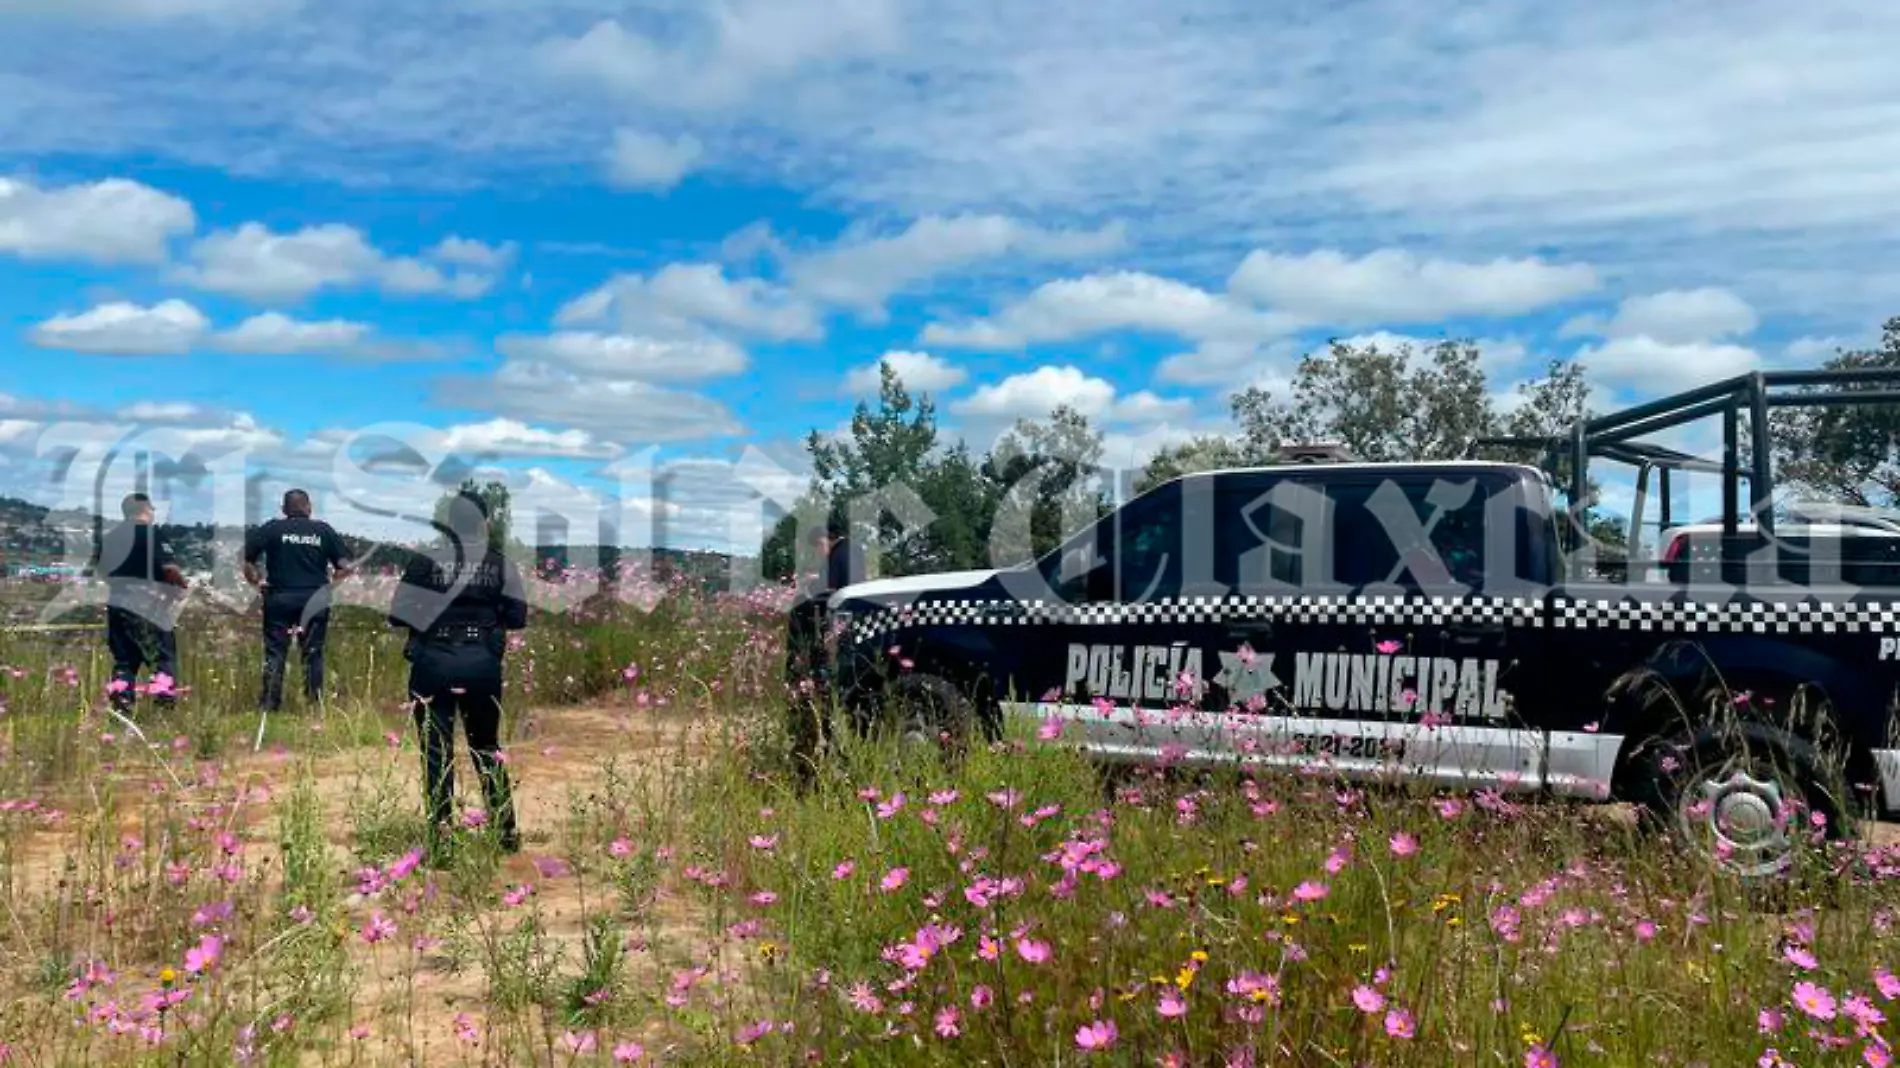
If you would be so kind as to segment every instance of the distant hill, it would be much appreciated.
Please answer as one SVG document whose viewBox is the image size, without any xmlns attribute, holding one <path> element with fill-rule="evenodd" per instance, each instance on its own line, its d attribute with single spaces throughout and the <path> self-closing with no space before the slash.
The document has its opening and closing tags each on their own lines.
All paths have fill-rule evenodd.
<svg viewBox="0 0 1900 1068">
<path fill-rule="evenodd" d="M 94 550 L 96 533 L 107 524 L 88 511 L 55 511 L 18 498 L 0 496 L 0 575 L 18 575 L 34 569 L 70 563 L 72 554 L 88 554 Z M 736 566 L 744 576 L 757 574 L 754 558 L 703 551 L 656 548 L 650 554 L 655 569 L 665 574 L 687 574 L 709 584 L 724 584 Z M 205 573 L 212 571 L 220 538 L 240 540 L 242 532 L 207 524 L 161 524 L 161 528 L 188 572 Z M 533 552 L 537 570 L 559 572 L 571 563 L 590 568 L 597 560 L 603 568 L 614 570 L 628 553 L 645 555 L 646 551 L 616 546 L 538 545 Z M 417 546 L 381 544 L 345 533 L 344 540 L 364 570 L 400 569 Z"/>
</svg>

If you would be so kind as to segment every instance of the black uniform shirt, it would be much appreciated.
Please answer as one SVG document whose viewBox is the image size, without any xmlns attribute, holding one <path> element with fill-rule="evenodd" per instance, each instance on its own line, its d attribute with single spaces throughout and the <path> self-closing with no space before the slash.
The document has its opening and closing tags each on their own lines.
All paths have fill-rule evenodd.
<svg viewBox="0 0 1900 1068">
<path fill-rule="evenodd" d="M 432 553 L 417 553 L 406 567 L 392 603 L 389 617 L 392 624 L 423 631 L 439 626 L 467 626 L 488 628 L 523 629 L 527 623 L 527 608 L 522 577 L 513 562 L 492 548 L 475 560 L 465 560 L 453 548 Z"/>
<path fill-rule="evenodd" d="M 122 607 L 140 607 L 154 594 L 161 593 L 157 588 L 165 569 L 175 564 L 172 546 L 157 533 L 154 525 L 125 521 L 108 530 L 102 541 L 100 567 L 106 577 L 110 604 Z"/>
<path fill-rule="evenodd" d="M 309 517 L 293 516 L 276 518 L 251 531 L 245 547 L 245 562 L 255 565 L 261 557 L 266 563 L 267 581 L 271 588 L 285 590 L 313 590 L 325 586 L 329 579 L 329 567 L 348 563 L 349 555 L 343 540 L 329 524 Z"/>
</svg>

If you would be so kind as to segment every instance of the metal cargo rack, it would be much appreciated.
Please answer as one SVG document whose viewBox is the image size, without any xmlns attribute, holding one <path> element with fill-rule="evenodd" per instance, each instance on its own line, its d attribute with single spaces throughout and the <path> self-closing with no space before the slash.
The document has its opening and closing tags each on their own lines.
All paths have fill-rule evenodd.
<svg viewBox="0 0 1900 1068">
<path fill-rule="evenodd" d="M 1570 433 L 1539 437 L 1493 437 L 1474 440 L 1466 455 L 1490 448 L 1539 449 L 1553 474 L 1566 457 L 1570 463 L 1568 491 L 1573 514 L 1588 494 L 1588 464 L 1593 457 L 1631 465 L 1638 470 L 1629 544 L 1638 547 L 1651 470 L 1659 475 L 1660 529 L 1671 526 L 1671 474 L 1677 472 L 1716 474 L 1722 480 L 1722 537 L 1725 543 L 1737 538 L 1741 521 L 1740 484 L 1745 479 L 1749 485 L 1750 511 L 1757 530 L 1771 538 L 1774 528 L 1769 412 L 1776 408 L 1900 405 L 1900 368 L 1756 372 L 1728 379 L 1575 424 Z M 1711 417 L 1722 418 L 1724 443 L 1721 460 L 1712 461 L 1638 438 Z M 1748 418 L 1750 455 L 1744 465 L 1739 436 L 1743 418 Z"/>
</svg>

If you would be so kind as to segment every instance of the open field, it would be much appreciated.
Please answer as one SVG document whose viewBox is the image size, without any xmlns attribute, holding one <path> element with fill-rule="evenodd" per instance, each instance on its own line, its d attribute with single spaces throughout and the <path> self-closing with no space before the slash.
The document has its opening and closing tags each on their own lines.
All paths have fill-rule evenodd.
<svg viewBox="0 0 1900 1068">
<path fill-rule="evenodd" d="M 7 988 L 0 1026 L 6 1065 L 434 1064 L 1593 1065 L 1885 1064 L 1900 976 L 1900 857 L 1883 844 L 1814 851 L 1774 909 L 1668 851 L 1610 810 L 1355 788 L 1320 777 L 1129 775 L 1105 782 L 1057 736 L 1025 729 L 953 768 L 875 740 L 846 740 L 815 787 L 800 793 L 782 772 L 776 603 L 656 590 L 538 620 L 512 655 L 508 747 L 528 842 L 519 857 L 500 857 L 475 829 L 447 869 L 420 866 L 419 758 L 402 696 L 400 644 L 366 617 L 338 623 L 325 708 L 292 707 L 255 733 L 256 641 L 242 616 L 211 619 L 181 639 L 183 702 L 168 715 L 140 704 L 136 733 L 104 712 L 105 661 L 95 635 L 10 636 L 0 648 L 5 763 L 0 765 L 0 944 Z M 465 756 L 457 785 L 473 796 Z"/>
</svg>

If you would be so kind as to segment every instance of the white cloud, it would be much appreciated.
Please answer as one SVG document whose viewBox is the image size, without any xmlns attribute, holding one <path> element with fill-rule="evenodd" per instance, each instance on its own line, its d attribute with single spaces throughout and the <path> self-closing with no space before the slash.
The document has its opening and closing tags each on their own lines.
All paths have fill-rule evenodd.
<svg viewBox="0 0 1900 1068">
<path fill-rule="evenodd" d="M 109 179 L 89 184 L 43 189 L 25 181 L 0 178 L 0 253 L 11 253 L 30 260 L 75 259 L 104 263 L 153 263 L 165 260 L 171 239 L 194 231 L 197 219 L 189 202 L 134 181 Z"/>
<path fill-rule="evenodd" d="M 719 265 L 707 263 L 672 263 L 651 276 L 624 273 L 562 307 L 555 316 L 559 327 L 614 322 L 622 333 L 653 336 L 698 336 L 708 327 L 721 327 L 776 340 L 812 340 L 822 335 L 822 326 L 810 305 L 762 278 L 728 279 Z"/>
<path fill-rule="evenodd" d="M 497 349 L 504 355 L 516 359 L 557 363 L 582 371 L 645 381 L 686 381 L 725 376 L 745 371 L 749 359 L 741 348 L 717 337 L 662 338 L 581 331 L 563 331 L 543 336 L 508 335 L 497 340 Z"/>
<path fill-rule="evenodd" d="M 582 429 L 602 439 L 632 447 L 743 434 L 744 428 L 723 404 L 704 395 L 625 378 L 580 375 L 546 362 L 509 360 L 491 376 L 450 377 L 437 382 L 437 399 L 452 406 L 482 409 L 531 424 L 545 424 Z"/>
<path fill-rule="evenodd" d="M 608 155 L 608 175 L 615 185 L 625 188 L 665 191 L 674 187 L 697 166 L 705 149 L 698 139 L 690 135 L 668 138 L 624 127 L 617 130 Z"/>
<path fill-rule="evenodd" d="M 288 355 L 318 353 L 344 354 L 356 350 L 372 331 L 368 324 L 339 320 L 315 321 L 299 321 L 275 312 L 267 312 L 245 320 L 235 327 L 218 335 L 215 340 L 218 347 L 231 352 L 264 355 Z"/>
<path fill-rule="evenodd" d="M 878 312 L 889 297 L 930 279 L 990 260 L 1053 261 L 1095 258 L 1125 249 L 1128 239 L 1125 227 L 1115 224 L 1089 230 L 1048 229 L 1000 215 L 965 214 L 952 217 L 928 216 L 917 220 L 900 233 L 880 237 L 862 229 L 847 234 L 830 248 L 793 258 L 785 272 L 795 287 L 820 301 Z"/>
<path fill-rule="evenodd" d="M 932 393 L 950 389 L 962 383 L 967 377 L 965 370 L 941 358 L 925 352 L 893 350 L 885 353 L 879 360 L 852 370 L 844 378 L 843 387 L 847 393 L 875 395 L 881 389 L 881 363 L 889 362 L 908 391 Z"/>
<path fill-rule="evenodd" d="M 989 319 L 957 325 L 931 324 L 921 334 L 925 344 L 998 350 L 1013 349 L 1036 343 L 1074 340 L 1121 330 L 1168 334 L 1206 341 L 1265 340 L 1291 332 L 1301 324 L 1281 313 L 1256 311 L 1182 282 L 1139 272 L 1122 271 L 1047 282 Z"/>
<path fill-rule="evenodd" d="M 55 317 L 32 328 L 26 336 L 37 347 L 107 355 L 174 355 L 187 353 L 202 339 L 211 326 L 208 319 L 188 302 L 172 299 L 148 307 L 125 302 L 106 303 L 79 314 Z"/>
<path fill-rule="evenodd" d="M 158 422 L 177 423 L 203 419 L 208 412 L 199 405 L 183 402 L 140 401 L 119 408 L 116 414 L 123 419 L 136 422 Z"/>
<path fill-rule="evenodd" d="M 518 420 L 499 418 L 482 423 L 451 426 L 440 433 L 436 445 L 444 451 L 459 454 L 585 458 L 609 458 L 619 453 L 617 447 L 599 441 L 585 431 L 576 429 L 556 430 L 531 426 Z"/>
<path fill-rule="evenodd" d="M 204 290 L 264 302 L 300 300 L 319 290 L 373 284 L 389 293 L 405 295 L 444 295 L 468 300 L 486 293 L 495 280 L 486 272 L 462 271 L 447 275 L 439 267 L 415 258 L 388 256 L 371 245 L 361 230 L 342 224 L 324 224 L 281 235 L 258 223 L 246 223 L 234 230 L 222 230 L 198 240 L 189 251 L 190 264 L 175 269 L 177 279 Z M 449 245 L 449 254 L 464 257 L 475 254 L 470 243 Z"/>
<path fill-rule="evenodd" d="M 1694 289 L 1677 289 L 1622 300 L 1615 315 L 1607 323 L 1589 315 L 1572 319 L 1561 328 L 1560 336 L 1593 335 L 1611 338 L 1647 337 L 1673 344 L 1740 336 L 1753 332 L 1760 322 L 1752 306 L 1733 293 L 1717 286 Z"/>
<path fill-rule="evenodd" d="M 1516 315 L 1567 300 L 1598 288 L 1596 272 L 1585 264 L 1553 264 L 1534 258 L 1494 260 L 1470 263 L 1437 258 L 1423 258 L 1402 249 L 1380 249 L 1355 259 L 1335 250 L 1320 250 L 1304 255 L 1280 255 L 1257 249 L 1249 254 L 1228 280 L 1232 292 L 1316 323 L 1343 325 L 1430 321 L 1468 315 Z"/>
<path fill-rule="evenodd" d="M 462 238 L 458 235 L 449 235 L 428 252 L 430 258 L 446 263 L 492 272 L 499 271 L 510 263 L 518 250 L 517 243 L 510 241 L 495 246 L 475 239 Z"/>
<path fill-rule="evenodd" d="M 215 18 L 229 20 L 242 20 L 291 12 L 301 6 L 302 0 L 9 0 L 0 6 L 0 15 L 9 12 L 28 15 L 49 15 L 62 18 L 79 19 L 103 18 L 145 21 L 162 21 L 187 18 Z"/>
<path fill-rule="evenodd" d="M 826 69 L 834 62 L 883 51 L 896 42 L 897 5 L 891 0 L 736 0 L 713 13 L 703 44 L 676 46 L 610 19 L 598 22 L 579 37 L 553 39 L 543 49 L 543 60 L 555 70 L 650 104 L 696 110 L 720 109 L 743 103 L 767 86 Z"/>
<path fill-rule="evenodd" d="M 1649 395 L 1660 395 L 1694 388 L 1720 379 L 1751 372 L 1761 365 L 1761 357 L 1754 350 L 1738 345 L 1706 341 L 1676 343 L 1640 336 L 1612 338 L 1600 345 L 1583 346 L 1573 358 L 1583 364 L 1590 380 L 1619 391 L 1637 391 Z"/>
<path fill-rule="evenodd" d="M 949 405 L 951 412 L 985 422 L 1045 417 L 1060 404 L 1100 422 L 1151 423 L 1190 415 L 1193 405 L 1188 400 L 1163 398 L 1145 390 L 1126 397 L 1118 397 L 1116 387 L 1105 379 L 1091 376 L 1073 366 L 1044 366 L 983 387 Z"/>
<path fill-rule="evenodd" d="M 1805 365 L 1820 365 L 1837 356 L 1840 352 L 1853 350 L 1857 345 L 1852 339 L 1840 336 L 1802 337 L 1788 343 L 1783 350 L 1787 359 Z"/>
</svg>

